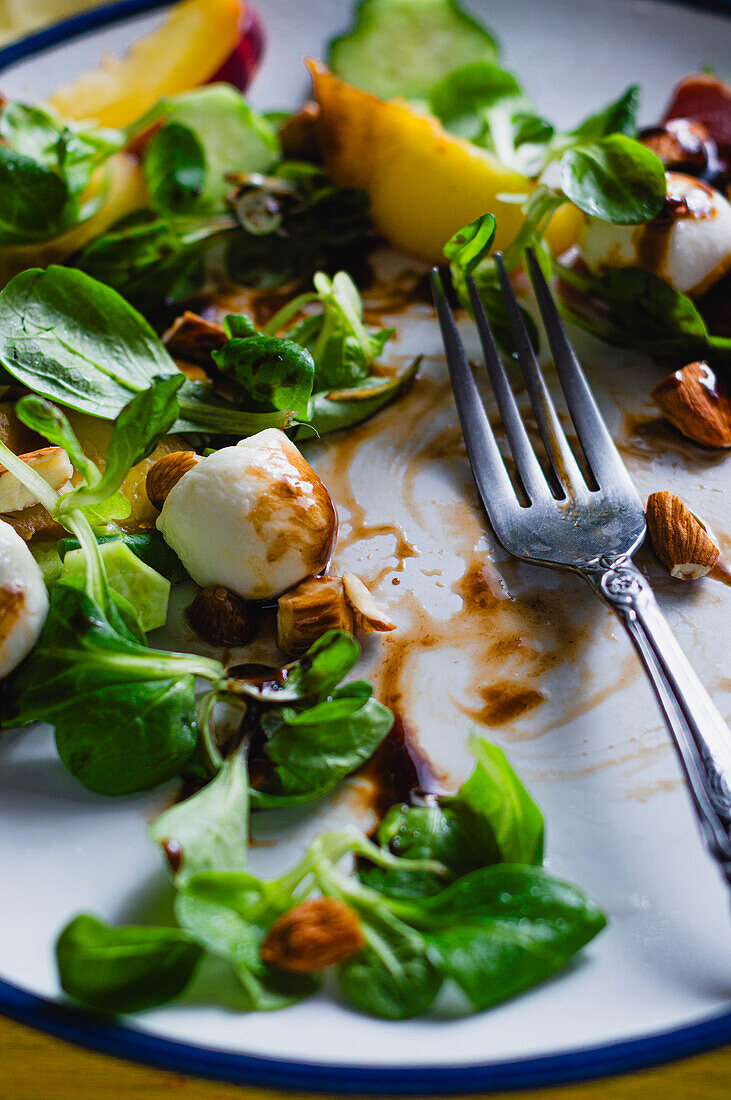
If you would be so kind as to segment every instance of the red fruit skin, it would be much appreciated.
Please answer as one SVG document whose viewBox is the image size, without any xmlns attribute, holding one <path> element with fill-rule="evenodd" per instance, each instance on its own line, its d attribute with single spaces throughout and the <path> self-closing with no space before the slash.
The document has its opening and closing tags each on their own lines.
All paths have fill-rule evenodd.
<svg viewBox="0 0 731 1100">
<path fill-rule="evenodd" d="M 210 82 L 227 82 L 242 91 L 246 90 L 257 68 L 265 47 L 265 38 L 263 26 L 257 14 L 248 3 L 243 2 L 241 19 L 239 28 L 240 37 L 236 47 L 220 68 L 211 78 Z"/>
<path fill-rule="evenodd" d="M 672 99 L 666 111 L 664 121 L 676 118 L 686 118 L 698 120 L 706 126 L 710 136 L 715 142 L 721 157 L 727 164 L 731 161 L 731 86 L 708 74 L 698 73 L 689 75 L 682 79 L 674 89 Z"/>
</svg>

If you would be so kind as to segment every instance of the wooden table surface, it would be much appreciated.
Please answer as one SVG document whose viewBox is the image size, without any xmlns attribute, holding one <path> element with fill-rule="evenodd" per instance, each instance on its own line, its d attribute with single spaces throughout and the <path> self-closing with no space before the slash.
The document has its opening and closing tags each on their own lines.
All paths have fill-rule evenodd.
<svg viewBox="0 0 731 1100">
<path fill-rule="evenodd" d="M 281 1094 L 203 1082 L 133 1065 L 81 1050 L 39 1034 L 9 1021 L 0 1019 L 0 1100 L 162 1100 L 276 1100 Z M 718 1100 L 730 1096 L 731 1046 L 692 1059 L 626 1076 L 563 1088 L 510 1094 L 518 1100 L 535 1100 L 539 1097 L 555 1100 Z"/>
</svg>

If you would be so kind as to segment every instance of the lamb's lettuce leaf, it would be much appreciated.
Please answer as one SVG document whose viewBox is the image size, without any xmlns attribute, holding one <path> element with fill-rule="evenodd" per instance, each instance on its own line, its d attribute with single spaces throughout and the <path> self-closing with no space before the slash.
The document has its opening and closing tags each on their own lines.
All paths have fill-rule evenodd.
<svg viewBox="0 0 731 1100">
<path fill-rule="evenodd" d="M 133 395 L 149 391 L 154 379 L 171 380 L 165 392 L 176 390 L 180 414 L 170 428 L 178 432 L 251 435 L 267 427 L 286 428 L 294 418 L 290 410 L 255 414 L 215 395 L 207 384 L 187 381 L 146 319 L 116 292 L 79 270 L 52 266 L 45 270 L 31 269 L 16 276 L 0 294 L 0 363 L 11 375 L 37 394 L 91 415 L 116 421 Z M 157 389 L 154 401 L 162 401 L 162 390 Z"/>
</svg>

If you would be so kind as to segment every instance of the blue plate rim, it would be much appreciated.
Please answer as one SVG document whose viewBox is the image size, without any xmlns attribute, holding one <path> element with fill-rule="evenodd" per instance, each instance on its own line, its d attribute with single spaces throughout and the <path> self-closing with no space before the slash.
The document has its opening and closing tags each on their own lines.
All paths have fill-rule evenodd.
<svg viewBox="0 0 731 1100">
<path fill-rule="evenodd" d="M 264 1057 L 210 1048 L 157 1036 L 140 1028 L 128 1026 L 65 1003 L 39 996 L 0 978 L 0 1013 L 15 1021 L 90 1050 L 185 1075 L 262 1088 L 355 1096 L 438 1096 L 499 1093 L 508 1090 L 536 1088 L 613 1076 L 680 1059 L 731 1042 L 731 1012 L 712 1016 L 698 1023 L 616 1042 L 547 1055 L 470 1065 L 383 1066 L 326 1064 Z"/>
<path fill-rule="evenodd" d="M 264 1088 L 350 1095 L 407 1096 L 440 1096 L 535 1088 L 607 1077 L 673 1061 L 731 1042 L 731 1012 L 714 1015 L 694 1024 L 647 1034 L 635 1038 L 548 1055 L 470 1065 L 386 1066 L 320 1064 L 240 1054 L 169 1039 L 89 1013 L 72 1005 L 39 996 L 0 978 L 0 1014 L 54 1037 L 103 1054 L 195 1077 Z M 0 48 L 0 73 L 14 64 L 94 30 L 169 6 L 172 0 L 118 0 L 61 21 Z M 665 0 L 671 2 L 731 14 L 731 0 Z"/>
</svg>

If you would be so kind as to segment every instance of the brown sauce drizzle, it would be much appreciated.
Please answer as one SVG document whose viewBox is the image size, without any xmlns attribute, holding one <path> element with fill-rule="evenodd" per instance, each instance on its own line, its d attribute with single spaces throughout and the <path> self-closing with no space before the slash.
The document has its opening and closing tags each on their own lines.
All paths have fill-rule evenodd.
<svg viewBox="0 0 731 1100">
<path fill-rule="evenodd" d="M 457 705 L 462 712 L 480 723 L 492 727 L 498 727 L 508 724 L 545 701 L 548 696 L 542 691 L 505 680 L 495 682 L 478 690 L 484 704 L 478 709 L 471 708 L 457 701 Z"/>
<path fill-rule="evenodd" d="M 616 439 L 617 447 L 624 456 L 646 462 L 652 462 L 662 455 L 675 453 L 683 458 L 687 469 L 702 471 L 715 465 L 724 458 L 724 453 L 704 448 L 687 439 L 660 415 L 637 414 L 624 412 L 621 435 Z"/>
<path fill-rule="evenodd" d="M 359 772 L 359 777 L 368 783 L 367 801 L 379 820 L 392 805 L 410 801 L 412 794 L 433 795 L 445 793 L 444 776 L 439 775 L 418 740 L 414 732 L 401 716 L 396 714 L 393 728 L 375 754 Z"/>
<path fill-rule="evenodd" d="M 374 758 L 360 770 L 356 787 L 379 817 L 389 806 L 409 798 L 411 791 L 442 792 L 450 778 L 438 772 L 420 743 L 416 717 L 423 682 L 415 673 L 420 658 L 428 651 L 456 651 L 467 672 L 468 689 L 456 698 L 445 678 L 445 699 L 485 729 L 501 727 L 503 740 L 536 740 L 558 724 L 563 725 L 586 714 L 641 674 L 633 653 L 615 663 L 608 678 L 594 677 L 588 655 L 597 633 L 613 631 L 612 620 L 584 611 L 594 601 L 577 580 L 567 577 L 557 589 L 537 578 L 533 587 L 526 583 L 526 566 L 511 559 L 495 566 L 482 546 L 487 526 L 471 477 L 463 440 L 453 409 L 448 378 L 427 373 L 416 381 L 409 394 L 363 425 L 332 437 L 323 445 L 313 441 L 303 448 L 341 509 L 341 529 L 333 569 L 338 571 L 340 553 L 382 537 L 393 537 L 395 565 L 385 564 L 381 553 L 368 576 L 368 566 L 358 570 L 372 588 L 391 576 L 390 603 L 404 621 L 394 633 L 366 643 L 377 665 L 369 674 L 376 696 L 397 714 L 395 727 Z M 440 619 L 410 591 L 408 560 L 418 555 L 418 531 L 433 529 L 436 522 L 446 544 L 465 561 L 464 574 L 454 583 L 445 582 L 461 600 L 461 608 Z M 647 463 L 662 450 L 676 451 L 700 470 L 718 460 L 684 440 L 660 417 L 625 415 L 623 452 Z M 378 502 L 378 519 L 375 523 L 357 489 L 357 451 L 374 440 L 387 455 L 388 476 Z M 521 720 L 552 700 L 550 672 L 569 661 L 581 668 L 581 690 L 543 724 Z M 449 490 L 426 511 L 417 493 L 417 479 L 428 463 L 437 463 L 450 470 Z M 413 302 L 413 286 L 404 281 L 404 290 L 372 287 L 366 304 L 370 323 L 381 323 L 380 311 L 398 312 L 401 293 L 405 307 Z M 587 765 L 587 773 L 666 749 L 646 746 Z M 403 531 L 394 518 L 398 503 L 410 515 L 416 533 Z M 251 666 L 237 666 L 231 673 L 252 678 Z M 278 308 L 281 302 L 268 302 L 265 308 Z M 421 570 L 430 577 L 438 570 Z"/>
</svg>

